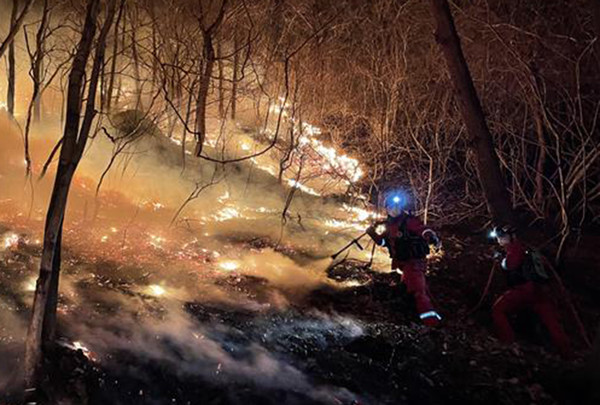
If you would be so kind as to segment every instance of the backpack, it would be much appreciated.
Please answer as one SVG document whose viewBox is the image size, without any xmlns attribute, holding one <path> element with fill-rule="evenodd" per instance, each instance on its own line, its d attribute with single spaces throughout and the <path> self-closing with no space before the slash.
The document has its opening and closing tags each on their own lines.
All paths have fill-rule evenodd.
<svg viewBox="0 0 600 405">
<path fill-rule="evenodd" d="M 546 270 L 546 267 L 544 263 L 544 257 L 538 250 L 534 249 L 527 250 L 525 260 L 523 264 L 522 271 L 524 277 L 528 280 L 539 283 L 544 283 L 550 280 L 550 276 Z"/>
<path fill-rule="evenodd" d="M 395 248 L 394 250 L 395 254 L 393 258 L 402 261 L 413 259 L 424 259 L 430 252 L 429 246 L 425 240 L 425 239 L 419 236 L 415 236 L 410 234 L 407 229 L 407 221 L 410 216 L 406 216 L 403 220 L 400 226 L 400 232 L 403 235 L 395 240 Z"/>
</svg>

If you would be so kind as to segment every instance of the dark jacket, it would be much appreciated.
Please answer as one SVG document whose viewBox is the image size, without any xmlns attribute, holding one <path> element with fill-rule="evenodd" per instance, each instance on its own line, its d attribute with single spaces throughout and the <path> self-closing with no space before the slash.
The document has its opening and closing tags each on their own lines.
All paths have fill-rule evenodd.
<svg viewBox="0 0 600 405">
<path fill-rule="evenodd" d="M 372 227 L 367 232 L 376 243 L 381 246 L 385 246 L 388 250 L 391 258 L 395 261 L 401 260 L 400 253 L 396 251 L 398 246 L 397 241 L 403 237 L 403 228 L 413 239 L 420 239 L 424 242 L 437 237 L 433 231 L 422 223 L 420 219 L 407 213 L 404 213 L 397 217 L 388 217 L 385 222 L 386 229 L 381 235 L 377 234 Z"/>
</svg>

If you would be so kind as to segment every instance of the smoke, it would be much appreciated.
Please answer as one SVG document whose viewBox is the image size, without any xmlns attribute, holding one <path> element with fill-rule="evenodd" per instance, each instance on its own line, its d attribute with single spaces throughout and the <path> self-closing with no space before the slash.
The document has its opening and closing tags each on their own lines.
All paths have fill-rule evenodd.
<svg viewBox="0 0 600 405">
<path fill-rule="evenodd" d="M 255 330 L 245 330 L 221 324 L 201 324 L 195 321 L 187 314 L 180 311 L 175 303 L 169 303 L 159 319 L 152 316 L 141 318 L 122 307 L 115 316 L 103 319 L 101 324 L 82 320 L 71 324 L 72 333 L 80 338 L 101 359 L 107 354 L 123 351 L 133 353 L 137 357 L 157 363 L 183 378 L 199 377 L 212 384 L 225 386 L 237 382 L 254 384 L 265 389 L 280 389 L 300 394 L 324 403 L 340 403 L 335 401 L 352 399 L 356 397 L 345 389 L 315 385 L 302 371 L 261 344 L 257 343 L 257 336 L 263 336 L 263 342 L 268 345 L 275 341 L 284 342 L 299 331 L 279 328 L 278 319 L 267 319 L 265 325 L 257 325 Z M 340 340 L 352 338 L 362 333 L 360 326 L 350 320 L 331 318 L 321 314 L 314 314 L 312 329 L 303 324 L 297 326 L 306 332 L 315 335 L 323 341 L 334 335 Z M 152 381 L 152 375 L 144 375 L 144 369 L 137 369 L 136 374 L 138 379 Z M 270 336 L 274 329 L 278 332 L 276 336 Z"/>
<path fill-rule="evenodd" d="M 19 383 L 19 375 L 14 371 L 19 369 L 18 360 L 21 356 L 24 349 L 23 344 L 25 336 L 26 326 L 24 319 L 16 314 L 15 302 L 0 298 L 0 357 L 2 360 L 0 363 L 0 393 L 7 391 L 9 387 L 12 387 Z"/>
<path fill-rule="evenodd" d="M 345 389 L 315 383 L 288 352 L 298 337 L 324 351 L 330 344 L 342 344 L 362 334 L 362 327 L 352 319 L 315 312 L 301 313 L 293 309 L 300 298 L 330 281 L 324 271 L 331 263 L 327 257 L 348 241 L 366 222 L 336 196 L 320 197 L 316 190 L 342 191 L 334 178 L 316 176 L 292 189 L 298 168 L 292 165 L 280 182 L 277 177 L 282 145 L 254 159 L 224 165 L 192 157 L 188 150 L 182 150 L 179 125 L 174 127 L 159 114 L 146 117 L 131 111 L 103 120 L 85 152 L 72 184 L 65 218 L 59 304 L 59 333 L 70 347 L 85 347 L 102 367 L 117 370 L 135 366 L 122 363 L 122 353 L 168 368 L 172 374 L 201 379 L 226 388 L 231 382 L 291 392 L 318 402 L 336 404 L 356 398 Z M 45 163 L 62 134 L 61 109 L 63 95 L 52 86 L 44 92 L 44 116 L 42 122 L 33 124 L 29 139 L 32 172 L 26 177 L 24 122 L 31 85 L 26 66 L 17 65 L 17 111 L 12 119 L 0 104 L 0 359 L 0 393 L 18 386 L 26 330 L 41 253 L 45 215 L 53 185 L 57 154 L 49 166 L 47 174 L 40 178 Z M 247 128 L 250 123 L 210 121 L 205 153 L 218 159 L 249 155 L 266 148 L 275 128 Z M 139 366 L 135 375 L 152 385 L 155 378 Z M 17 61 L 27 61 L 21 37 L 17 39 Z M 0 82 L 0 94 L 6 94 L 5 81 Z M 243 104 L 238 105 L 238 117 L 244 117 Z M 294 193 L 285 217 L 281 214 Z M 71 51 L 70 44 L 56 48 Z M 303 173 L 311 178 L 308 164 Z M 250 315 L 252 322 L 239 321 Z M 132 131 L 131 118 L 138 129 Z M 38 18 L 34 9 L 30 18 Z"/>
<path fill-rule="evenodd" d="M 169 367 L 176 374 L 198 377 L 224 387 L 231 381 L 247 382 L 260 387 L 288 390 L 327 404 L 355 397 L 344 389 L 317 385 L 292 362 L 280 344 L 298 336 L 314 341 L 323 350 L 330 341 L 343 342 L 361 334 L 361 327 L 353 320 L 318 313 L 300 314 L 290 308 L 295 301 L 319 286 L 334 283 L 326 277 L 325 270 L 332 262 L 326 258 L 365 225 L 366 215 L 335 197 L 321 197 L 297 189 L 284 219 L 281 214 L 292 189 L 271 173 L 278 163 L 276 154 L 224 165 L 187 156 L 183 167 L 181 145 L 163 135 L 160 128 L 149 126 L 115 157 L 120 145 L 100 131 L 90 141 L 72 184 L 65 224 L 59 310 L 61 334 L 89 348 L 103 366 L 119 367 L 119 351 Z M 21 350 L 38 262 L 43 225 L 53 181 L 55 161 L 44 178 L 39 178 L 43 165 L 61 134 L 60 121 L 48 119 L 31 133 L 32 176 L 26 178 L 22 132 L 18 125 L 0 110 L 0 226 L 23 241 L 0 247 L 0 261 L 6 270 L 0 276 L 0 307 L 10 309 L 0 312 L 0 345 L 15 362 L 22 356 Z M 256 150 L 265 146 L 246 132 L 230 124 L 227 155 L 248 153 L 248 143 Z M 250 314 L 255 318 L 250 331 L 234 324 L 204 319 L 223 313 Z M 114 138 L 124 134 L 115 121 L 104 123 L 107 132 Z M 221 152 L 209 136 L 205 153 L 219 157 Z M 0 391 L 14 383 L 15 376 L 0 377 Z M 206 188 L 181 208 L 192 192 L 202 186 Z M 366 253 L 352 253 L 366 259 Z"/>
</svg>

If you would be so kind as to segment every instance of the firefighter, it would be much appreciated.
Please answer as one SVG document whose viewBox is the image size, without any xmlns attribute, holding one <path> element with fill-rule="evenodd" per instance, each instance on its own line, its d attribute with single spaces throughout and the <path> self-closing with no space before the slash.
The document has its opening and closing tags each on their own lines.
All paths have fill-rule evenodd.
<svg viewBox="0 0 600 405">
<path fill-rule="evenodd" d="M 559 316 L 556 308 L 549 294 L 548 288 L 543 278 L 537 277 L 532 270 L 531 256 L 524 245 L 517 237 L 515 228 L 509 225 L 494 228 L 491 235 L 506 252 L 500 264 L 506 276 L 509 289 L 499 297 L 493 306 L 492 313 L 494 325 L 499 339 L 506 343 L 511 343 L 515 340 L 514 332 L 509 322 L 509 316 L 525 309 L 533 310 L 541 319 L 548 330 L 553 343 L 563 357 L 570 357 L 569 341 L 559 321 Z"/>
<path fill-rule="evenodd" d="M 387 248 L 392 260 L 392 270 L 400 270 L 402 277 L 402 282 L 407 286 L 407 292 L 413 296 L 420 319 L 426 326 L 436 326 L 442 318 L 434 309 L 428 291 L 425 275 L 427 268 L 426 256 L 429 252 L 429 244 L 434 244 L 438 250 L 441 242 L 435 232 L 427 227 L 417 218 L 404 209 L 406 200 L 402 195 L 394 194 L 387 197 L 384 201 L 387 217 L 384 223 L 385 229 L 382 233 L 377 233 L 377 226 L 372 226 L 367 229 L 367 234 L 379 245 Z"/>
</svg>

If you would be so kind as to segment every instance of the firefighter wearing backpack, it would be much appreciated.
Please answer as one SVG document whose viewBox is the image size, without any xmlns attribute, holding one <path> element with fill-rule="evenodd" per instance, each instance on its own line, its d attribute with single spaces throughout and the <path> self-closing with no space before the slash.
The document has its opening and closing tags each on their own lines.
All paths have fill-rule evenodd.
<svg viewBox="0 0 600 405">
<path fill-rule="evenodd" d="M 499 297 L 493 306 L 492 313 L 494 325 L 499 339 L 507 343 L 511 343 L 515 340 L 514 332 L 509 322 L 509 316 L 522 310 L 529 309 L 534 311 L 540 318 L 548 330 L 554 345 L 563 357 L 569 357 L 570 351 L 568 339 L 559 321 L 559 314 L 550 296 L 546 283 L 549 278 L 543 267 L 538 252 L 534 251 L 528 251 L 523 243 L 517 238 L 515 229 L 508 225 L 503 227 L 495 227 L 491 234 L 505 251 L 505 255 L 500 264 L 506 276 L 509 289 Z"/>
<path fill-rule="evenodd" d="M 387 217 L 383 233 L 378 233 L 375 225 L 368 228 L 367 233 L 378 245 L 386 247 L 392 260 L 392 270 L 400 270 L 402 274 L 402 282 L 407 286 L 407 292 L 413 296 L 420 319 L 426 326 L 436 326 L 442 318 L 434 309 L 428 291 L 425 275 L 427 268 L 426 257 L 429 252 L 428 244 L 433 244 L 439 249 L 440 241 L 435 232 L 427 227 L 416 217 L 407 212 L 404 208 L 406 202 L 405 197 L 399 194 L 391 194 L 384 201 Z"/>
</svg>

